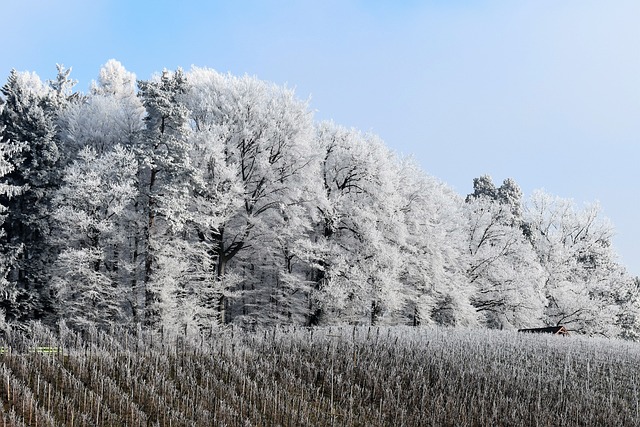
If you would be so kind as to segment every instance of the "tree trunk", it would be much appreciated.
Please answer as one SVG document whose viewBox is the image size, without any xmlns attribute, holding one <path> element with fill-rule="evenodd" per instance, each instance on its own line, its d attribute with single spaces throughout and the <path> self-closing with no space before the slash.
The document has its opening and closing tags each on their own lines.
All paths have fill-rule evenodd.
<svg viewBox="0 0 640 427">
<path fill-rule="evenodd" d="M 370 322 L 371 326 L 373 326 L 377 324 L 379 318 L 382 313 L 382 310 L 380 306 L 376 301 L 372 301 L 371 306 L 371 311 Z"/>
<path fill-rule="evenodd" d="M 152 195 L 157 173 L 157 169 L 151 169 L 150 174 L 150 178 L 148 190 L 148 202 L 147 207 L 148 211 L 147 226 L 144 234 L 145 258 L 144 276 L 145 292 L 145 324 L 152 325 L 157 321 L 155 309 L 156 298 L 155 294 L 151 289 L 151 276 L 153 269 L 153 259 L 151 245 L 151 240 L 152 232 L 155 222 L 155 203 Z"/>
<path fill-rule="evenodd" d="M 218 295 L 216 296 L 217 302 L 216 300 L 218 315 L 218 320 L 221 325 L 224 325 L 226 322 L 226 301 L 223 289 L 224 289 L 223 282 L 226 269 L 227 259 L 225 255 L 223 250 L 221 250 L 218 255 L 217 274 L 216 280 L 220 289 Z M 223 247 L 222 241 L 221 243 L 220 247 Z"/>
</svg>

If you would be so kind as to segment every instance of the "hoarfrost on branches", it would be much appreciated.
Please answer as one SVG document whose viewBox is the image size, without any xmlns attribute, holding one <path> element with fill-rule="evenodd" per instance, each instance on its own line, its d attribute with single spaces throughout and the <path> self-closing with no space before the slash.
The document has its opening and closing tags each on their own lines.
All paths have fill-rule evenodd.
<svg viewBox="0 0 640 427">
<path fill-rule="evenodd" d="M 167 70 L 147 81 L 139 81 L 116 60 L 107 61 L 87 94 L 74 93 L 70 70 L 58 65 L 56 78 L 45 84 L 33 73 L 12 72 L 3 88 L 0 108 L 0 280 L 3 309 L 9 321 L 66 319 L 69 325 L 89 330 L 114 324 L 138 325 L 172 334 L 210 334 L 230 323 L 247 326 L 276 325 L 390 324 L 472 326 L 509 329 L 559 323 L 579 332 L 636 339 L 640 330 L 640 287 L 619 262 L 612 247 L 613 230 L 596 205 L 579 208 L 571 201 L 536 192 L 526 200 L 514 179 L 506 179 L 497 187 L 488 174 L 473 180 L 473 192 L 464 199 L 443 183 L 423 172 L 413 160 L 397 156 L 376 136 L 327 122 L 315 123 L 308 103 L 297 99 L 293 90 L 248 76 L 239 77 L 205 68 Z"/>
</svg>

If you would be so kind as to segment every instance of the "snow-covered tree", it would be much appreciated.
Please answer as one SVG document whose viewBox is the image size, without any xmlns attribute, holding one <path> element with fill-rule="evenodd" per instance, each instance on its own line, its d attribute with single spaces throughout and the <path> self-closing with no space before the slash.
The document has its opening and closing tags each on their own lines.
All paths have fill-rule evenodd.
<svg viewBox="0 0 640 427">
<path fill-rule="evenodd" d="M 209 69 L 194 68 L 187 76 L 190 87 L 186 100 L 197 144 L 193 148 L 211 153 L 206 162 L 197 162 L 202 184 L 196 189 L 197 197 L 219 202 L 209 206 L 207 215 L 219 221 L 195 224 L 201 242 L 210 249 L 215 268 L 219 321 L 223 323 L 229 320 L 226 314 L 229 303 L 226 296 L 237 280 L 242 280 L 236 290 L 241 292 L 230 313 L 240 321 L 260 319 L 267 321 L 274 316 L 296 316 L 290 300 L 304 294 L 304 272 L 293 265 L 302 261 L 300 239 L 304 240 L 309 227 L 309 202 L 315 197 L 313 165 L 316 158 L 311 142 L 313 129 L 310 113 L 305 102 L 295 99 L 294 91 L 247 76 L 236 77 L 219 73 Z"/>
<path fill-rule="evenodd" d="M 145 110 L 135 91 L 135 75 L 125 70 L 119 62 L 110 59 L 101 69 L 98 81 L 93 83 L 91 93 L 65 105 L 59 114 L 61 142 L 65 150 L 66 163 L 70 163 L 74 159 L 87 163 L 87 149 L 97 158 L 112 156 L 115 148 L 138 149 L 144 127 Z M 137 321 L 141 321 L 143 314 L 143 298 L 144 288 L 140 264 L 141 242 L 141 231 L 145 222 L 144 214 L 134 203 L 114 219 L 112 234 L 120 234 L 119 239 L 111 239 L 109 246 L 100 247 L 104 252 L 105 264 L 127 265 L 131 268 L 118 268 L 117 279 L 123 286 L 119 291 L 124 292 L 131 301 L 129 314 Z M 54 230 L 51 240 L 64 249 L 64 240 L 55 234 L 65 227 L 59 227 Z M 129 164 L 124 171 L 114 170 L 110 172 L 115 176 L 128 174 Z M 58 200 L 58 209 L 64 204 L 64 200 Z M 113 167 L 121 167 L 122 163 L 114 162 Z M 82 241 L 82 236 L 69 239 Z M 116 280 L 115 272 L 111 280 Z M 125 292 L 125 284 L 130 288 Z M 78 159 L 81 152 L 84 158 Z M 141 203 L 138 197 L 135 202 Z"/>
<path fill-rule="evenodd" d="M 187 150 L 187 110 L 179 99 L 187 90 L 186 77 L 182 69 L 173 72 L 166 70 L 159 76 L 149 81 L 138 81 L 140 91 L 139 95 L 146 110 L 146 128 L 136 147 L 140 167 L 139 174 L 140 196 L 136 206 L 141 221 L 136 239 L 141 261 L 141 281 L 144 285 L 144 322 L 150 325 L 156 325 L 160 319 L 156 281 L 164 274 L 158 264 L 158 253 L 163 246 L 171 243 L 173 220 L 181 215 L 188 203 L 189 190 L 186 184 L 190 171 Z"/>
<path fill-rule="evenodd" d="M 144 127 L 143 117 L 146 113 L 141 101 L 137 96 L 135 85 L 135 75 L 127 71 L 118 61 L 110 60 L 101 68 L 99 82 L 93 82 L 91 93 L 62 111 L 60 115 L 63 142 L 75 153 L 87 145 L 100 153 L 108 151 L 116 145 L 131 146 L 137 142 Z"/>
<path fill-rule="evenodd" d="M 471 302 L 474 292 L 474 286 L 468 281 L 466 273 L 468 256 L 466 242 L 467 219 L 462 204 L 462 199 L 444 184 L 425 174 L 414 162 L 406 160 L 402 163 L 401 174 L 402 185 L 399 189 L 403 203 L 402 209 L 406 230 L 406 235 L 401 247 L 403 265 L 402 270 L 402 279 L 406 284 L 410 324 L 417 325 L 444 324 L 442 325 L 477 325 L 477 313 Z"/>
<path fill-rule="evenodd" d="M 546 301 L 543 293 L 544 275 L 531 244 L 518 225 L 518 220 L 514 218 L 512 206 L 484 196 L 468 199 L 467 206 L 469 221 L 469 257 L 468 278 L 476 288 L 475 294 L 472 299 L 473 304 L 482 315 L 484 324 L 493 328 L 513 328 L 534 326 L 540 323 Z"/>
<path fill-rule="evenodd" d="M 617 302 L 620 307 L 617 316 L 617 325 L 620 329 L 619 336 L 624 339 L 636 341 L 640 341 L 640 277 L 631 278 L 630 275 L 626 281 L 626 285 L 617 296 Z"/>
<path fill-rule="evenodd" d="M 222 142 L 212 133 L 204 131 L 191 134 L 189 141 L 189 154 L 191 173 L 188 183 L 190 195 L 185 211 L 179 215 L 169 219 L 172 225 L 172 236 L 170 244 L 159 246 L 157 254 L 157 260 L 161 274 L 154 283 L 154 289 L 157 294 L 160 320 L 165 331 L 180 330 L 190 332 L 200 331 L 219 325 L 219 297 L 225 291 L 217 273 L 217 244 L 206 237 L 212 230 L 216 230 L 240 208 L 242 187 L 235 184 L 235 169 L 225 164 L 223 155 L 224 149 Z M 227 277 L 225 284 L 234 283 L 232 277 Z"/>
<path fill-rule="evenodd" d="M 509 207 L 513 216 L 512 220 L 516 222 L 521 221 L 522 213 L 522 192 L 520 188 L 514 180 L 510 178 L 505 179 L 500 187 L 496 187 L 490 175 L 484 175 L 478 178 L 474 178 L 473 183 L 474 192 L 466 196 L 466 202 L 470 202 L 476 199 L 487 199 Z"/>
<path fill-rule="evenodd" d="M 632 282 L 617 260 L 611 244 L 613 229 L 609 221 L 601 217 L 599 205 L 593 204 L 579 210 L 571 200 L 551 196 L 541 191 L 537 191 L 531 197 L 526 206 L 525 219 L 531 229 L 531 239 L 539 260 L 545 271 L 545 284 L 544 291 L 549 302 L 545 312 L 545 317 L 550 324 L 564 324 L 570 329 L 589 334 L 615 335 L 619 333 L 618 324 L 621 307 L 620 303 L 628 299 L 624 296 L 630 289 Z"/>
<path fill-rule="evenodd" d="M 24 290 L 16 288 L 16 284 L 7 280 L 7 276 L 11 267 L 15 262 L 21 250 L 21 245 L 12 244 L 8 242 L 6 232 L 4 228 L 0 228 L 0 243 L 3 249 L 0 255 L 0 323 L 4 323 L 7 317 L 10 319 L 18 318 L 25 309 L 21 304 Z M 15 196 L 19 195 L 25 188 L 7 183 L 3 178 L 15 169 L 10 159 L 23 149 L 22 144 L 17 144 L 11 141 L 0 138 L 0 195 L 5 202 Z M 0 205 L 0 226 L 2 226 L 7 216 L 7 205 Z M 3 135 L 4 127 L 0 127 L 0 135 Z M 0 104 L 0 113 L 4 106 Z"/>
<path fill-rule="evenodd" d="M 4 107 L 0 115 L 0 127 L 4 127 L 1 140 L 20 145 L 20 150 L 7 149 L 5 153 L 12 169 L 3 177 L 7 185 L 24 189 L 10 198 L 3 195 L 0 203 L 7 207 L 6 217 L 2 226 L 7 243 L 2 249 L 14 255 L 16 247 L 21 248 L 17 256 L 5 254 L 12 262 L 8 279 L 22 293 L 23 306 L 10 315 L 15 318 L 44 318 L 54 310 L 48 283 L 48 268 L 55 254 L 47 242 L 50 226 L 51 197 L 59 182 L 59 165 L 60 155 L 56 139 L 55 112 L 52 100 L 56 95 L 52 89 L 42 83 L 38 76 L 33 73 L 19 73 L 13 70 L 1 90 Z"/>
<path fill-rule="evenodd" d="M 71 79 L 70 75 L 73 68 L 67 68 L 60 64 L 56 64 L 57 74 L 55 80 L 49 80 L 48 83 L 53 92 L 53 94 L 49 98 L 52 103 L 52 108 L 58 111 L 58 115 L 67 107 L 80 100 L 80 94 L 72 91 L 78 80 Z"/>
<path fill-rule="evenodd" d="M 321 123 L 317 129 L 317 141 L 323 157 L 321 173 L 325 197 L 317 207 L 321 215 L 315 238 L 322 254 L 317 262 L 310 323 L 345 322 L 367 323 L 396 322 L 406 302 L 401 275 L 402 260 L 400 243 L 406 236 L 403 222 L 402 199 L 398 190 L 402 186 L 398 160 L 394 154 L 387 149 L 377 137 L 337 126 L 332 123 Z"/>
<path fill-rule="evenodd" d="M 423 173 L 413 161 L 395 156 L 378 137 L 328 123 L 314 124 L 307 103 L 296 98 L 293 90 L 247 76 L 239 77 L 200 68 L 164 72 L 147 81 L 139 81 L 116 60 L 107 61 L 87 94 L 74 93 L 70 70 L 59 64 L 56 78 L 43 85 L 36 74 L 12 72 L 0 92 L 0 306 L 9 320 L 52 319 L 56 308 L 69 323 L 82 328 L 119 323 L 145 324 L 172 333 L 201 333 L 229 322 L 241 324 L 353 324 L 475 325 L 509 328 L 563 323 L 575 331 L 636 339 L 640 333 L 640 287 L 618 262 L 611 244 L 612 228 L 593 205 L 579 210 L 572 202 L 537 192 L 525 206 L 521 189 L 509 178 L 497 187 L 488 175 L 474 179 L 473 192 L 463 199 L 444 184 Z"/>
<path fill-rule="evenodd" d="M 124 216 L 130 211 L 137 194 L 137 163 L 134 153 L 129 149 L 117 145 L 107 153 L 99 153 L 91 147 L 85 147 L 78 154 L 78 159 L 66 168 L 62 178 L 63 182 L 54 199 L 56 225 L 54 239 L 60 249 L 60 253 L 54 265 L 52 282 L 57 292 L 60 316 L 69 324 L 85 329 L 92 325 L 106 327 L 115 323 L 127 323 L 135 304 L 134 296 L 123 277 L 127 277 L 133 267 L 127 258 L 122 256 L 122 248 L 126 246 L 128 237 L 121 232 L 121 224 Z"/>
</svg>

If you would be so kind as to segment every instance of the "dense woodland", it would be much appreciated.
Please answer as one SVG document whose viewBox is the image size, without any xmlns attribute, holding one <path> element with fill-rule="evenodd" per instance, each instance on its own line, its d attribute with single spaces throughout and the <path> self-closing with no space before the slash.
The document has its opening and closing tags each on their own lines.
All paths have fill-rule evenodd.
<svg viewBox="0 0 640 427">
<path fill-rule="evenodd" d="M 487 175 L 474 179 L 472 192 L 464 197 L 420 169 L 413 160 L 396 156 L 378 137 L 329 122 L 315 122 L 309 105 L 289 89 L 247 76 L 239 77 L 202 68 L 164 72 L 148 81 L 139 81 L 118 62 L 106 62 L 88 93 L 75 92 L 69 69 L 59 66 L 56 79 L 44 82 L 34 73 L 12 71 L 0 92 L 1 304 L 5 323 L 21 324 L 35 319 L 51 325 L 63 319 L 72 328 L 85 330 L 117 325 L 193 334 L 210 334 L 227 323 L 245 327 L 276 325 L 430 325 L 481 326 L 502 329 L 562 324 L 579 333 L 636 339 L 640 330 L 640 284 L 619 262 L 611 243 L 613 228 L 595 205 L 578 206 L 572 201 L 537 191 L 525 199 L 517 184 L 509 178 L 498 186 Z"/>
</svg>

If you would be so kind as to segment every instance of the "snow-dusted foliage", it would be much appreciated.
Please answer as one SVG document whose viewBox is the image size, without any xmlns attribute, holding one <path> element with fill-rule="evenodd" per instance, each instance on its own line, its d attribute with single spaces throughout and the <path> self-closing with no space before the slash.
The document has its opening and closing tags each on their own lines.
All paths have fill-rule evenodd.
<svg viewBox="0 0 640 427">
<path fill-rule="evenodd" d="M 197 208 L 200 220 L 194 225 L 202 243 L 209 248 L 210 262 L 214 263 L 217 286 L 221 289 L 218 299 L 219 320 L 225 322 L 227 307 L 241 319 L 249 321 L 284 318 L 299 321 L 304 314 L 304 296 L 307 292 L 304 271 L 298 264 L 304 263 L 305 243 L 310 226 L 311 202 L 316 196 L 314 165 L 317 157 L 312 143 L 313 131 L 311 116 L 305 103 L 295 99 L 293 91 L 248 76 L 238 77 L 222 74 L 210 69 L 194 68 L 187 76 L 189 90 L 184 99 L 189 110 L 194 142 L 191 147 L 192 160 L 197 172 L 198 185 L 195 190 L 196 202 L 203 199 L 206 204 Z M 227 301 L 225 290 L 239 291 L 239 304 Z M 239 288 L 229 278 L 231 273 L 240 277 Z"/>
<path fill-rule="evenodd" d="M 21 188 L 20 193 L 6 194 L 1 203 L 8 208 L 2 225 L 4 240 L 1 250 L 6 261 L 10 260 L 8 279 L 12 286 L 19 293 L 18 304 L 9 309 L 11 319 L 43 318 L 55 308 L 49 290 L 49 267 L 55 256 L 47 242 L 47 236 L 51 230 L 50 203 L 53 192 L 59 182 L 59 164 L 61 155 L 56 136 L 57 130 L 55 125 L 58 103 L 58 94 L 33 73 L 20 73 L 13 70 L 1 90 L 3 107 L 0 116 L 1 139 L 4 147 L 3 152 L 9 167 L 3 177 L 5 188 Z"/>
<path fill-rule="evenodd" d="M 9 320 L 65 318 L 70 325 L 88 330 L 115 324 L 138 324 L 170 334 L 212 334 L 228 323 L 247 326 L 360 324 L 481 326 L 508 329 L 561 323 L 576 332 L 637 339 L 640 328 L 640 288 L 618 262 L 611 244 L 612 229 L 594 205 L 579 209 L 572 202 L 537 192 L 526 200 L 516 182 L 508 178 L 498 188 L 488 175 L 476 178 L 466 199 L 420 169 L 414 161 L 396 156 L 378 137 L 328 122 L 315 123 L 307 102 L 297 99 L 293 90 L 248 76 L 239 77 L 204 68 L 168 71 L 141 82 L 114 59 L 105 63 L 87 95 L 74 93 L 70 70 L 58 65 L 57 77 L 45 85 L 35 74 L 12 72 L 3 88 L 0 106 L 0 266 L 1 304 Z"/>
<path fill-rule="evenodd" d="M 549 324 L 567 324 L 573 329 L 586 333 L 610 336 L 620 333 L 622 311 L 630 308 L 626 303 L 630 298 L 636 300 L 637 290 L 633 289 L 633 282 L 617 261 L 611 245 L 613 226 L 600 215 L 600 207 L 596 204 L 578 208 L 572 200 L 551 196 L 538 190 L 532 196 L 526 207 L 525 217 L 531 232 L 531 240 L 541 265 L 545 271 L 545 292 L 548 303 L 544 314 Z"/>
<path fill-rule="evenodd" d="M 121 230 L 137 193 L 136 171 L 137 165 L 135 157 L 131 150 L 117 145 L 107 153 L 99 154 L 90 147 L 83 148 L 78 155 L 78 159 L 64 170 L 62 185 L 54 197 L 55 241 L 61 251 L 52 268 L 53 274 L 52 283 L 60 300 L 59 313 L 73 325 L 85 328 L 92 325 L 106 326 L 118 323 L 125 323 L 133 301 L 133 296 L 126 280 L 132 268 L 126 253 L 122 252 L 128 238 Z"/>
<path fill-rule="evenodd" d="M 0 325 L 4 325 L 5 319 L 8 311 L 12 312 L 18 309 L 19 291 L 14 284 L 7 280 L 7 276 L 11 267 L 15 262 L 21 250 L 21 245 L 11 244 L 7 239 L 7 233 L 4 228 L 0 228 L 0 241 L 3 247 L 0 255 Z M 8 209 L 6 205 L 8 200 L 22 193 L 24 187 L 8 183 L 4 177 L 13 171 L 15 167 L 10 159 L 23 149 L 22 144 L 17 144 L 8 140 L 0 139 L 0 195 L 2 202 L 0 205 L 0 226 L 3 225 L 7 217 L 7 213 Z M 0 135 L 3 135 L 4 127 L 0 127 Z M 0 104 L 0 115 L 3 108 L 3 104 Z M 16 316 L 15 312 L 9 315 Z"/>
<path fill-rule="evenodd" d="M 410 161 L 400 159 L 387 149 L 378 138 L 329 123 L 321 123 L 317 129 L 317 140 L 322 152 L 321 170 L 324 198 L 318 199 L 318 210 L 321 215 L 313 241 L 319 253 L 314 272 L 315 287 L 312 297 L 311 324 L 340 322 L 429 324 L 433 322 L 452 324 L 469 324 L 475 322 L 475 312 L 469 304 L 470 288 L 465 276 L 463 257 L 463 215 L 458 197 L 444 185 L 427 176 Z"/>
<path fill-rule="evenodd" d="M 74 152 L 88 146 L 101 153 L 107 151 L 116 145 L 129 146 L 134 144 L 144 127 L 143 118 L 145 111 L 143 106 L 136 94 L 135 75 L 125 70 L 123 66 L 116 61 L 111 60 L 101 69 L 99 81 L 93 83 L 92 91 L 79 102 L 74 103 L 64 110 L 60 116 L 63 142 Z"/>
<path fill-rule="evenodd" d="M 543 293 L 544 277 L 542 268 L 536 258 L 534 250 L 525 234 L 521 216 L 522 208 L 521 193 L 514 181 L 508 180 L 498 190 L 494 187 L 490 177 L 484 176 L 474 181 L 474 193 L 468 196 L 466 205 L 469 221 L 468 230 L 469 234 L 468 251 L 469 256 L 468 277 L 475 288 L 475 294 L 472 299 L 473 304 L 481 315 L 483 323 L 492 328 L 508 328 L 540 325 L 542 320 L 545 301 Z"/>
<path fill-rule="evenodd" d="M 375 136 L 367 135 L 329 123 L 321 123 L 317 130 L 317 143 L 321 151 L 321 173 L 324 198 L 319 198 L 317 209 L 321 214 L 314 238 L 320 254 L 316 267 L 311 323 L 337 322 L 374 323 L 385 320 L 394 321 L 406 303 L 406 294 L 401 280 L 402 262 L 400 242 L 406 237 L 400 192 L 400 170 L 398 160 Z"/>
<path fill-rule="evenodd" d="M 179 99 L 187 90 L 186 78 L 182 69 L 172 72 L 164 69 L 163 74 L 149 81 L 139 81 L 140 95 L 146 111 L 146 127 L 136 146 L 140 167 L 138 175 L 140 192 L 140 196 L 136 205 L 139 223 L 136 240 L 136 251 L 140 253 L 139 276 L 144 289 L 144 301 L 140 310 L 147 325 L 153 326 L 160 322 L 162 315 L 159 311 L 158 282 L 162 280 L 169 266 L 160 263 L 160 254 L 167 245 L 172 245 L 175 234 L 180 228 L 180 223 L 185 209 L 188 204 L 189 190 L 188 185 L 190 169 L 187 151 L 187 121 L 188 111 Z"/>
<path fill-rule="evenodd" d="M 478 318 L 476 310 L 470 303 L 474 294 L 475 285 L 466 278 L 468 253 L 466 233 L 467 226 L 462 199 L 443 183 L 425 174 L 414 162 L 404 160 L 401 165 L 401 184 L 397 191 L 402 199 L 401 213 L 404 219 L 404 233 L 401 245 L 402 266 L 401 279 L 410 302 L 407 308 L 411 310 L 407 315 L 412 325 L 427 325 L 434 324 L 463 326 L 476 325 Z"/>
</svg>

